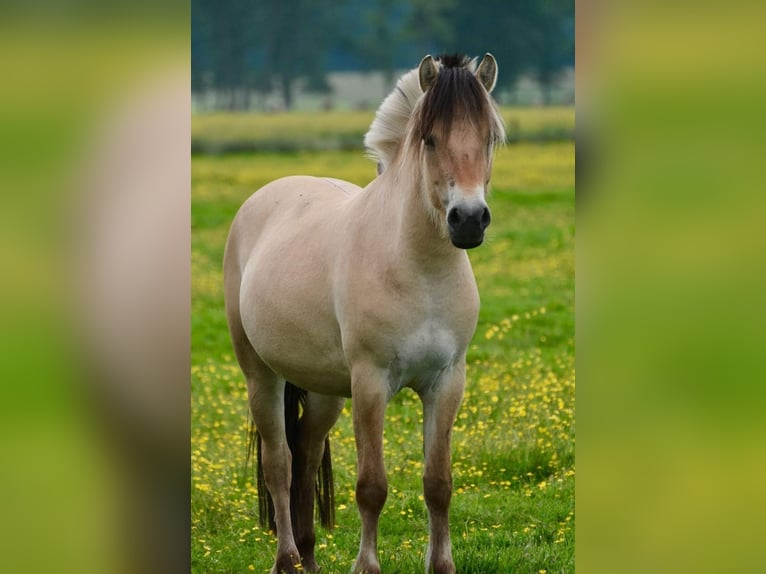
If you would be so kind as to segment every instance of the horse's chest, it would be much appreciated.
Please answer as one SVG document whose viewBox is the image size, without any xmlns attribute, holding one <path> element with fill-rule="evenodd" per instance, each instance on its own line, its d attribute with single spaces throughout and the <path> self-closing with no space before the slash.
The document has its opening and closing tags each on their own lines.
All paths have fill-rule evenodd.
<svg viewBox="0 0 766 574">
<path fill-rule="evenodd" d="M 456 335 L 450 328 L 436 320 L 426 320 L 405 336 L 397 346 L 394 359 L 391 363 L 389 375 L 393 390 L 397 391 L 403 387 L 409 386 L 417 390 L 433 385 L 441 373 L 459 358 L 460 351 Z"/>
</svg>

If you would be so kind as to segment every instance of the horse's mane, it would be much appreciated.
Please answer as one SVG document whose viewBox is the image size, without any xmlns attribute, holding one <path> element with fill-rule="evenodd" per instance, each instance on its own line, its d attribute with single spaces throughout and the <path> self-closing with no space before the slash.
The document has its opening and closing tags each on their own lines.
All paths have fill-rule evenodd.
<svg viewBox="0 0 766 574">
<path fill-rule="evenodd" d="M 386 97 L 378 109 L 371 125 L 364 138 L 364 144 L 367 150 L 367 155 L 381 166 L 386 166 L 390 165 L 405 134 L 408 121 L 416 103 L 423 94 L 419 84 L 418 69 L 416 68 L 402 75 L 397 82 L 395 89 Z"/>
<path fill-rule="evenodd" d="M 476 60 L 463 55 L 440 55 L 435 61 L 438 73 L 435 85 L 428 91 L 427 106 L 421 106 L 417 129 L 430 128 L 436 119 L 434 114 L 447 111 L 447 122 L 451 121 L 453 112 L 470 112 L 477 114 L 490 114 L 492 144 L 504 143 L 505 137 L 503 123 L 489 94 L 481 88 L 474 76 L 477 65 Z M 368 157 L 378 162 L 379 172 L 391 165 L 399 147 L 406 135 L 410 118 L 424 95 L 419 83 L 418 67 L 400 77 L 394 89 L 382 102 L 364 139 Z M 455 89 L 458 84 L 464 90 Z"/>
</svg>

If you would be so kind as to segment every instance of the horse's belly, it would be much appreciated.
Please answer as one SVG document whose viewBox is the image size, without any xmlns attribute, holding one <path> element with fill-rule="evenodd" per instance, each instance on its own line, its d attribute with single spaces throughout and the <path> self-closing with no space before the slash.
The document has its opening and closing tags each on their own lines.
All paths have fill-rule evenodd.
<svg viewBox="0 0 766 574">
<path fill-rule="evenodd" d="M 350 396 L 349 372 L 342 349 L 340 330 L 329 297 L 329 291 L 317 285 L 310 287 L 304 282 L 295 280 L 274 270 L 269 274 L 258 273 L 259 266 L 254 265 L 241 303 L 243 326 L 252 346 L 261 359 L 276 373 L 300 387 L 313 392 L 342 396 Z"/>
<path fill-rule="evenodd" d="M 289 356 L 282 355 L 263 358 L 266 363 L 276 372 L 290 382 L 309 391 L 321 394 L 350 397 L 351 393 L 350 376 L 345 363 L 328 361 L 326 356 L 320 364 L 310 359 L 317 356 L 313 353 L 297 354 Z"/>
<path fill-rule="evenodd" d="M 256 321 L 247 331 L 251 344 L 261 359 L 275 372 L 292 383 L 302 388 L 316 393 L 340 396 L 350 396 L 350 375 L 344 358 L 338 344 L 324 336 L 301 330 L 299 335 L 295 337 L 295 332 L 274 327 L 268 328 Z"/>
</svg>

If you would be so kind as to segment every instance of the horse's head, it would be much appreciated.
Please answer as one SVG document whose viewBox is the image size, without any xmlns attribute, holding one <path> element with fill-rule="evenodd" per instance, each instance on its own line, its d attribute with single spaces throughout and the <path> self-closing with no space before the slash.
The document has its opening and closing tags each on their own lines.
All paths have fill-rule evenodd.
<svg viewBox="0 0 766 574">
<path fill-rule="evenodd" d="M 410 141 L 420 160 L 423 183 L 428 192 L 428 202 L 440 228 L 459 249 L 470 249 L 483 243 L 485 229 L 490 225 L 491 215 L 485 199 L 490 178 L 494 147 L 505 140 L 503 123 L 489 94 L 495 86 L 497 75 L 497 65 L 493 56 L 487 53 L 477 67 L 465 56 L 442 56 L 438 61 L 427 55 L 421 62 L 418 71 L 420 85 L 424 95 L 414 113 L 413 136 Z"/>
</svg>

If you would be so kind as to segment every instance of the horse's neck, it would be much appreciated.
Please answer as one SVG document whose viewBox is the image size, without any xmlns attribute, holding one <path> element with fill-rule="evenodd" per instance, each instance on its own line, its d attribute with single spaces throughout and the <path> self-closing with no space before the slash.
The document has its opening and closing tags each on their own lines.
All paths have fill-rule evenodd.
<svg viewBox="0 0 766 574">
<path fill-rule="evenodd" d="M 376 180 L 369 191 L 370 206 L 378 231 L 390 247 L 392 256 L 402 263 L 411 262 L 421 272 L 442 272 L 464 263 L 466 257 L 464 252 L 453 247 L 448 238 L 441 235 L 433 214 L 429 212 L 426 196 L 428 190 L 422 189 L 422 179 L 418 173 L 395 173 L 389 170 Z"/>
</svg>

